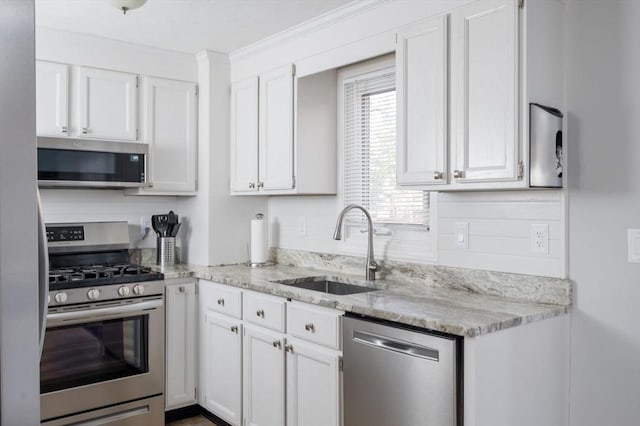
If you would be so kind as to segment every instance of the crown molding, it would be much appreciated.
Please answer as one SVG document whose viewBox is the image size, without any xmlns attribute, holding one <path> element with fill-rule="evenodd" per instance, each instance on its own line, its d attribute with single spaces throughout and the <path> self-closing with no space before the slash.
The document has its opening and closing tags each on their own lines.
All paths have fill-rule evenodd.
<svg viewBox="0 0 640 426">
<path fill-rule="evenodd" d="M 231 52 L 229 55 L 231 61 L 240 60 L 256 52 L 304 35 L 315 32 L 341 21 L 364 13 L 368 11 L 379 7 L 395 0 L 356 0 L 345 5 L 303 22 L 280 32 L 267 37 L 259 41 Z"/>
</svg>

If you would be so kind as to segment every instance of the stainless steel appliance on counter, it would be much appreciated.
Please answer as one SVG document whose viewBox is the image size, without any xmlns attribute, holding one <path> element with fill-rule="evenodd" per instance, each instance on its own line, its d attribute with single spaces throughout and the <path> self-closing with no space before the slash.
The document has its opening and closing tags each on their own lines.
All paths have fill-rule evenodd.
<svg viewBox="0 0 640 426">
<path fill-rule="evenodd" d="M 141 266 L 129 264 L 128 249 L 129 243 L 127 222 L 46 224 L 50 265 L 48 304 L 44 342 L 40 366 L 41 414 L 42 424 L 52 426 L 75 424 L 101 424 L 134 426 L 161 425 L 164 421 L 164 330 L 163 275 Z"/>
<path fill-rule="evenodd" d="M 146 186 L 146 163 L 148 152 L 148 145 L 143 143 L 120 142 L 108 141 L 45 137 L 37 137 L 38 156 L 38 184 L 42 187 L 87 187 L 110 188 L 137 187 Z"/>
<path fill-rule="evenodd" d="M 343 317 L 343 336 L 344 424 L 351 426 L 377 426 L 400 425 L 423 426 L 462 426 L 462 400 L 461 373 L 462 337 L 413 330 L 377 320 L 366 320 L 350 317 Z"/>
</svg>

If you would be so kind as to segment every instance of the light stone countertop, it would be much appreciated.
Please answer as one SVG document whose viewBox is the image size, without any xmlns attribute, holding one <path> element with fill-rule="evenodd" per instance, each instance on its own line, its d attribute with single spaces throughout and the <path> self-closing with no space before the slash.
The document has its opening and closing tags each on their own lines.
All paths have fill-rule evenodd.
<svg viewBox="0 0 640 426">
<path fill-rule="evenodd" d="M 466 337 L 473 337 L 528 323 L 569 313 L 573 309 L 570 302 L 557 304 L 503 297 L 492 294 L 477 293 L 453 287 L 427 285 L 410 281 L 387 279 L 367 281 L 358 276 L 321 270 L 282 265 L 260 268 L 251 268 L 245 265 L 235 265 L 207 267 L 184 264 L 165 267 L 151 265 L 154 269 L 164 273 L 166 279 L 193 277 L 310 303 L 354 313 Z M 359 285 L 375 287 L 380 290 L 371 292 L 340 296 L 269 282 L 276 280 L 286 280 L 318 276 L 327 276 Z M 524 282 L 528 277 L 522 276 Z"/>
</svg>

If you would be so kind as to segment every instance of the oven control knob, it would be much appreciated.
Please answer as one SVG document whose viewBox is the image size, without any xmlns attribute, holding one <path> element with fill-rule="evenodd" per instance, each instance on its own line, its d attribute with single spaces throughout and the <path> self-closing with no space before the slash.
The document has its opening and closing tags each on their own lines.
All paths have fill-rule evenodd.
<svg viewBox="0 0 640 426">
<path fill-rule="evenodd" d="M 93 288 L 95 289 L 90 289 L 87 293 L 87 297 L 91 300 L 97 300 L 100 296 L 100 291 L 101 290 Z"/>
<path fill-rule="evenodd" d="M 118 294 L 123 297 L 125 297 L 129 295 L 130 294 L 130 290 L 129 288 L 125 286 L 121 286 L 118 290 Z"/>
<path fill-rule="evenodd" d="M 66 302 L 68 297 L 66 293 L 64 292 L 60 292 L 55 295 L 54 298 L 57 303 L 64 303 Z"/>
<path fill-rule="evenodd" d="M 137 295 L 142 295 L 144 292 L 144 286 L 139 284 L 133 287 L 133 293 Z"/>
</svg>

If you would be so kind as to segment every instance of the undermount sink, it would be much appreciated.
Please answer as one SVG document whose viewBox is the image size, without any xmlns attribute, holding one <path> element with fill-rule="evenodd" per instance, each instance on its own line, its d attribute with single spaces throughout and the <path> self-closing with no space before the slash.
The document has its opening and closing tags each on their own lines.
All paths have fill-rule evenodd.
<svg viewBox="0 0 640 426">
<path fill-rule="evenodd" d="M 336 281 L 330 277 L 321 276 L 317 277 L 311 277 L 277 280 L 272 281 L 270 282 L 311 290 L 336 295 L 347 295 L 368 292 L 377 291 L 377 288 L 368 287 Z"/>
</svg>

